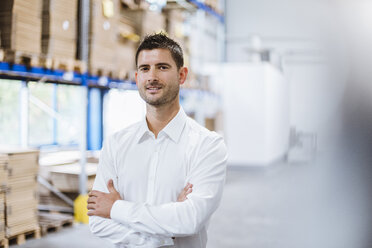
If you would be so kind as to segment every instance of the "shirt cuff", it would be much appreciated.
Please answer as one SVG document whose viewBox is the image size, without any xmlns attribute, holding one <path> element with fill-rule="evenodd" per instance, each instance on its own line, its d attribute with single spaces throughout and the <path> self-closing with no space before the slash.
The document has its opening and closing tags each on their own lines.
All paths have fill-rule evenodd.
<svg viewBox="0 0 372 248">
<path fill-rule="evenodd" d="M 136 203 L 131 202 L 123 200 L 119 200 L 115 201 L 111 209 L 110 214 L 111 219 L 112 219 L 120 223 L 124 223 L 128 224 L 130 223 L 133 216 Z"/>
</svg>

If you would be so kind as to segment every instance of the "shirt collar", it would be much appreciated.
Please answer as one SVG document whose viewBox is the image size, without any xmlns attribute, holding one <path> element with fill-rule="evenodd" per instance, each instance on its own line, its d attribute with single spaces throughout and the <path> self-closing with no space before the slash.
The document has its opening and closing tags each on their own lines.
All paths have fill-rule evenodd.
<svg viewBox="0 0 372 248">
<path fill-rule="evenodd" d="M 148 127 L 146 119 L 146 117 L 144 117 L 141 122 L 140 125 L 137 135 L 136 141 L 138 142 L 136 143 L 140 143 L 142 139 L 145 135 L 145 134 L 149 135 L 151 132 Z"/>
<path fill-rule="evenodd" d="M 161 132 L 163 132 L 167 134 L 174 142 L 178 143 L 180 137 L 186 122 L 187 116 L 184 111 L 182 107 L 180 107 L 180 109 L 176 116 L 171 120 Z"/>
<path fill-rule="evenodd" d="M 180 107 L 180 109 L 176 116 L 159 132 L 158 136 L 163 132 L 168 135 L 170 139 L 171 139 L 175 142 L 178 143 L 179 140 L 184 127 L 187 119 L 187 116 L 184 111 L 182 107 Z M 146 133 L 148 136 L 151 132 L 148 127 L 146 119 L 146 117 L 145 116 L 141 122 L 140 127 L 137 134 L 137 143 L 141 143 L 140 142 L 145 135 Z"/>
</svg>

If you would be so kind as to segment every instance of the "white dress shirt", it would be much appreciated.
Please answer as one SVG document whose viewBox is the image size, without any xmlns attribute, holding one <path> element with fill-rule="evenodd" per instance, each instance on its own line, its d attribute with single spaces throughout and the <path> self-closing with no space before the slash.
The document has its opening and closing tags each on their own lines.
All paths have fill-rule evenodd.
<svg viewBox="0 0 372 248">
<path fill-rule="evenodd" d="M 113 242 L 119 247 L 159 247 L 163 246 L 181 248 L 205 248 L 207 241 L 207 225 L 212 214 L 217 208 L 221 198 L 226 172 L 227 150 L 222 137 L 217 134 L 206 129 L 187 116 L 182 108 L 178 113 L 159 134 L 157 139 L 148 128 L 146 119 L 120 131 L 111 136 L 105 141 L 101 154 L 96 178 L 93 189 L 108 192 L 107 185 L 108 179 L 113 179 L 115 188 L 124 200 L 119 200 L 114 203 L 110 213 L 111 219 L 107 219 L 95 216 L 90 217 L 90 228 L 95 235 Z M 184 202 L 177 202 L 177 197 L 188 182 L 193 183 L 193 191 Z"/>
</svg>

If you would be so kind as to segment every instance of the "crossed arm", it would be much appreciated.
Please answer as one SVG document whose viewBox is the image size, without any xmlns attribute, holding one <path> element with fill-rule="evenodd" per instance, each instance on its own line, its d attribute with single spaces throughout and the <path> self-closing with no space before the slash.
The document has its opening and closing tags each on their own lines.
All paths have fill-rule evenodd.
<svg viewBox="0 0 372 248">
<path fill-rule="evenodd" d="M 112 178 L 110 179 L 107 186 L 109 193 L 105 193 L 100 191 L 94 190 L 89 193 L 89 197 L 87 201 L 88 215 L 91 216 L 99 216 L 105 218 L 111 219 L 110 214 L 113 204 L 118 200 L 123 200 L 119 194 L 114 187 Z M 188 183 L 181 192 L 178 197 L 176 202 L 182 202 L 187 199 L 187 195 L 191 193 L 193 185 Z"/>
<path fill-rule="evenodd" d="M 134 231 L 127 225 L 120 223 L 118 223 L 110 218 L 110 214 L 113 203 L 118 200 L 122 200 L 122 198 L 115 188 L 112 179 L 110 179 L 107 184 L 108 193 L 96 190 L 92 190 L 89 194 L 87 209 L 90 217 L 90 223 L 93 233 L 100 237 L 108 240 L 114 243 L 123 243 L 129 245 L 134 245 L 137 247 L 148 247 L 149 244 L 153 245 L 161 242 L 158 236 Z M 180 193 L 177 199 L 177 202 L 182 202 L 187 199 L 187 195 L 191 193 L 193 185 L 188 183 Z"/>
<path fill-rule="evenodd" d="M 194 185 L 187 185 L 181 193 L 177 202 L 170 202 L 155 206 L 144 203 L 140 203 L 130 202 L 123 199 L 115 189 L 111 180 L 107 185 L 107 181 L 111 178 L 115 179 L 115 170 L 112 166 L 112 161 L 103 149 L 94 189 L 90 195 L 88 204 L 90 219 L 90 226 L 93 233 L 102 238 L 106 238 L 115 243 L 145 243 L 150 240 L 167 239 L 174 237 L 190 236 L 197 233 L 206 223 L 219 204 L 226 173 L 226 161 L 227 157 L 226 148 L 222 139 L 217 138 L 203 144 L 196 161 L 190 169 L 187 181 L 192 182 Z"/>
</svg>

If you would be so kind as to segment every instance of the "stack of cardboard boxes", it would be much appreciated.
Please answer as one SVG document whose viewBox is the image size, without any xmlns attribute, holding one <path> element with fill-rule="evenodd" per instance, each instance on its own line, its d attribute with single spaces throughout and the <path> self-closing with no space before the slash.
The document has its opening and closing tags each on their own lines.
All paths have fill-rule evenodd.
<svg viewBox="0 0 372 248">
<path fill-rule="evenodd" d="M 17 62 L 19 55 L 17 52 L 21 52 L 28 55 L 31 60 L 31 63 L 36 63 L 41 50 L 40 43 L 41 45 L 41 16 L 42 0 L 30 0 L 26 1 L 18 0 L 0 0 L 0 22 L 1 44 L 2 48 L 6 50 L 5 60 L 12 60 Z"/>
<path fill-rule="evenodd" d="M 119 17 L 116 22 L 118 35 L 118 39 L 116 43 L 116 58 L 115 62 L 116 66 L 116 76 L 120 79 L 132 79 L 132 81 L 134 77 L 135 63 L 135 54 L 137 46 L 137 41 L 138 43 L 140 37 L 136 33 L 136 31 L 134 27 L 133 22 L 123 17 Z"/>
<path fill-rule="evenodd" d="M 116 57 L 117 53 L 115 50 L 117 39 L 118 39 L 117 28 L 115 24 L 118 13 L 119 0 L 108 1 L 96 0 L 91 0 L 91 23 L 89 45 L 89 70 L 91 74 L 99 76 L 107 76 L 114 77 L 116 62 Z"/>
<path fill-rule="evenodd" d="M 4 240 L 6 235 L 5 230 L 5 196 L 7 181 L 7 173 L 8 175 L 7 168 L 7 156 L 5 155 L 0 154 L 0 245 L 2 245 L 2 240 Z"/>
<path fill-rule="evenodd" d="M 70 71 L 74 69 L 73 64 L 76 56 L 77 36 L 77 18 L 78 0 L 43 0 L 42 17 L 42 52 L 45 58 L 48 59 L 54 69 L 62 69 Z"/>
<path fill-rule="evenodd" d="M 7 189 L 5 195 L 5 212 L 6 236 L 10 238 L 20 234 L 23 234 L 29 232 L 35 232 L 35 237 L 39 231 L 39 227 L 37 217 L 37 198 L 36 194 L 37 186 L 38 160 L 39 152 L 36 150 L 20 150 L 0 150 L 2 160 L 7 164 L 6 174 L 7 176 Z"/>
</svg>

